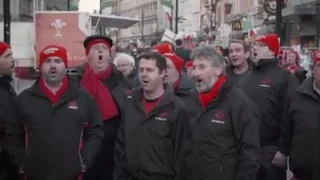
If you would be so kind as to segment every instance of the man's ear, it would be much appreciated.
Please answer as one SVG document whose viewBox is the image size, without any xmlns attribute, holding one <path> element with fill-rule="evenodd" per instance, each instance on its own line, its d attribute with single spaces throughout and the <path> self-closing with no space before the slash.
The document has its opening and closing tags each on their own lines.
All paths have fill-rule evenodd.
<svg viewBox="0 0 320 180">
<path fill-rule="evenodd" d="M 248 51 L 244 53 L 246 54 L 245 55 L 245 56 L 247 60 L 250 56 L 250 52 Z"/>
<path fill-rule="evenodd" d="M 214 75 L 218 77 L 222 75 L 223 71 L 223 67 L 224 68 L 221 64 L 219 67 L 214 67 Z"/>
</svg>

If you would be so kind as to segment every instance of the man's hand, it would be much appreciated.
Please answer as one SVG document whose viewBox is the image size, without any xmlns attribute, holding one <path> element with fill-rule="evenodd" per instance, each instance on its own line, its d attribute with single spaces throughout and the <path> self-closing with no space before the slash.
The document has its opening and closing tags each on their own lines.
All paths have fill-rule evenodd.
<svg viewBox="0 0 320 180">
<path fill-rule="evenodd" d="M 272 161 L 272 164 L 279 167 L 285 167 L 287 162 L 287 157 L 281 153 L 282 152 L 277 151 Z"/>
</svg>

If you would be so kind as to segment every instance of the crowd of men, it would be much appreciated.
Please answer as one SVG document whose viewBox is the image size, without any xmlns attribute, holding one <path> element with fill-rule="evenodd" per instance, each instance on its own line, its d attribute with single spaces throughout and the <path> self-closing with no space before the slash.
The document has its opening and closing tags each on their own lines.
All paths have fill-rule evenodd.
<svg viewBox="0 0 320 180">
<path fill-rule="evenodd" d="M 313 67 L 313 75 L 300 82 L 294 74 L 278 65 L 279 43 L 277 34 L 269 34 L 258 38 L 250 45 L 240 40 L 231 40 L 228 49 L 228 61 L 216 48 L 201 44 L 190 52 L 180 47 L 182 42 L 177 42 L 178 47 L 166 42 L 159 43 L 147 51 L 133 55 L 124 53 L 112 54 L 113 41 L 109 37 L 95 35 L 86 38 L 83 43 L 88 62 L 77 68 L 78 75 L 69 76 L 65 73 L 68 67 L 67 50 L 61 46 L 49 45 L 42 50 L 39 56 L 40 68 L 40 77 L 33 85 L 17 96 L 10 84 L 14 64 L 13 53 L 9 45 L 0 42 L 0 180 L 17 180 L 22 178 L 30 180 L 213 180 L 287 180 L 287 159 L 293 175 L 292 180 L 320 180 L 320 52 L 315 53 Z"/>
</svg>

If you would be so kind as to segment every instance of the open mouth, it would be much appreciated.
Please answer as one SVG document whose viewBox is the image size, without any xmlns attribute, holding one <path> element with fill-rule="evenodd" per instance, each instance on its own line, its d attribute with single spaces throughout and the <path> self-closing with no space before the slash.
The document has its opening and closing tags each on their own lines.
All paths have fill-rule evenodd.
<svg viewBox="0 0 320 180">
<path fill-rule="evenodd" d="M 142 80 L 142 84 L 145 85 L 146 85 L 150 82 L 147 80 Z"/>
<path fill-rule="evenodd" d="M 53 69 L 48 72 L 51 74 L 56 74 L 58 72 L 54 69 Z"/>
<path fill-rule="evenodd" d="M 98 58 L 100 60 L 102 60 L 103 56 L 101 55 L 99 55 Z"/>
<path fill-rule="evenodd" d="M 258 54 L 255 52 L 253 52 L 253 56 L 256 57 Z"/>
<path fill-rule="evenodd" d="M 200 85 L 203 81 L 204 80 L 200 78 L 196 78 L 198 79 L 195 79 L 195 83 L 198 85 Z"/>
<path fill-rule="evenodd" d="M 234 62 L 238 61 L 238 58 L 232 58 L 230 59 L 233 63 Z"/>
</svg>

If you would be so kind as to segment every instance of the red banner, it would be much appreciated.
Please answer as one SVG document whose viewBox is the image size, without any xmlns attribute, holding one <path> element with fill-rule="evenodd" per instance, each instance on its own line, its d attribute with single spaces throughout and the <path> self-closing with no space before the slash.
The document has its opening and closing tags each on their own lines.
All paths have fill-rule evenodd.
<svg viewBox="0 0 320 180">
<path fill-rule="evenodd" d="M 38 68 L 39 62 L 39 52 L 44 48 L 49 45 L 58 45 L 62 46 L 67 49 L 68 53 L 68 68 L 73 68 L 86 62 L 85 50 L 82 44 L 87 35 L 89 31 L 89 18 L 84 18 L 83 14 L 76 12 L 77 13 L 63 12 L 37 12 L 34 19 L 35 25 L 35 35 L 36 41 L 35 45 L 36 57 L 36 63 Z M 82 22 L 86 20 L 88 22 Z"/>
</svg>

